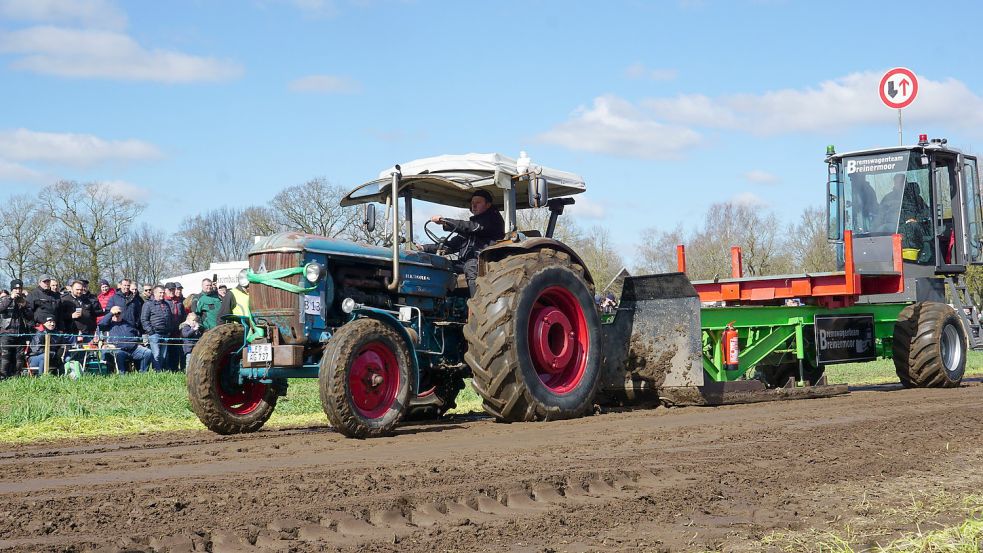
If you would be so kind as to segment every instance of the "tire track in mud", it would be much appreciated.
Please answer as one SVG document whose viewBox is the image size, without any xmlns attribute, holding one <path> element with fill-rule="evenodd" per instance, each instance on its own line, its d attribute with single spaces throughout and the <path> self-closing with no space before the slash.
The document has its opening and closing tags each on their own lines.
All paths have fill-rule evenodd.
<svg viewBox="0 0 983 553">
<path fill-rule="evenodd" d="M 6 473 L 0 477 L 0 548 L 18 551 L 433 551 L 486 551 L 697 550 L 725 543 L 753 544 L 770 530 L 821 527 L 850 509 L 849 491 L 879 484 L 951 482 L 982 461 L 983 386 L 970 386 L 955 390 L 878 390 L 829 399 L 711 408 L 662 409 L 611 414 L 571 421 L 505 425 L 484 421 L 405 427 L 396 437 L 362 441 L 343 439 L 325 430 L 255 434 L 244 440 L 159 438 L 77 446 L 87 454 L 47 456 L 66 447 L 37 448 L 30 455 L 2 461 Z"/>
</svg>

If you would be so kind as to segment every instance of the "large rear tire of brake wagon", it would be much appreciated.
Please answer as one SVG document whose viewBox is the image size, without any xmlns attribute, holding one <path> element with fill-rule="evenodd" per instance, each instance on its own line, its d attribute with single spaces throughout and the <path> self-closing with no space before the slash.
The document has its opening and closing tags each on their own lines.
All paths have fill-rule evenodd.
<svg viewBox="0 0 983 553">
<path fill-rule="evenodd" d="M 255 381 L 239 382 L 240 352 L 243 345 L 244 333 L 243 326 L 236 324 L 222 324 L 206 332 L 193 349 L 187 368 L 187 381 L 190 403 L 193 411 L 207 428 L 222 435 L 251 432 L 260 429 L 273 413 L 278 397 L 285 391 L 286 381 L 265 384 Z"/>
<path fill-rule="evenodd" d="M 593 300 L 593 294 L 583 275 L 584 270 L 565 253 L 545 249 L 509 257 L 490 265 L 486 274 L 478 279 L 476 295 L 469 300 L 470 318 L 463 331 L 469 347 L 465 357 L 473 372 L 472 386 L 482 398 L 484 409 L 498 420 L 509 422 L 574 418 L 590 412 L 600 379 L 600 322 Z"/>
<path fill-rule="evenodd" d="M 903 386 L 910 388 L 943 387 L 958 387 L 965 372 L 967 346 L 968 342 L 962 322 L 953 308 L 945 304 L 932 302 L 922 302 L 908 306 L 899 314 L 893 336 L 893 358 L 898 376 Z"/>
<path fill-rule="evenodd" d="M 362 318 L 343 325 L 329 340 L 321 361 L 319 373 L 319 391 L 323 409 L 334 428 L 347 437 L 367 438 L 388 435 L 406 414 L 414 384 L 412 364 L 409 350 L 402 336 L 383 322 L 369 318 Z"/>
</svg>

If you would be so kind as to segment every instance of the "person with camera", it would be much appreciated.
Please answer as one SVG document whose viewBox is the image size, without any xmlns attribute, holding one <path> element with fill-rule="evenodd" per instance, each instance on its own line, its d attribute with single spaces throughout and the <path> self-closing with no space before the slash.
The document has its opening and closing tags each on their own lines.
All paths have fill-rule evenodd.
<svg viewBox="0 0 983 553">
<path fill-rule="evenodd" d="M 30 316 L 27 299 L 23 290 L 23 282 L 19 279 L 15 279 L 10 282 L 10 293 L 0 298 L 0 379 L 16 376 L 24 365 L 24 351 L 28 341 L 28 332 L 30 328 Z"/>
</svg>

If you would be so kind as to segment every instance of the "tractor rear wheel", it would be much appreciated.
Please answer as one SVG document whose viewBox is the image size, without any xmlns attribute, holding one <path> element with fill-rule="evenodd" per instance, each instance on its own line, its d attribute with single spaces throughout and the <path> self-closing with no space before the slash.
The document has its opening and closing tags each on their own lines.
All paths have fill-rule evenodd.
<svg viewBox="0 0 983 553">
<path fill-rule="evenodd" d="M 244 342 L 244 328 L 238 324 L 222 324 L 206 332 L 193 349 L 187 368 L 187 382 L 191 408 L 206 427 L 219 434 L 231 434 L 253 432 L 262 427 L 274 411 L 278 396 L 285 394 L 286 382 L 282 381 L 266 384 L 252 380 L 239 381 L 239 369 L 242 360 L 239 354 Z"/>
<path fill-rule="evenodd" d="M 965 371 L 967 346 L 968 342 L 962 322 L 953 308 L 945 304 L 933 302 L 921 302 L 906 307 L 899 315 L 894 331 L 893 344 L 893 358 L 898 376 L 903 386 L 911 388 L 940 387 L 958 387 Z"/>
<path fill-rule="evenodd" d="M 321 361 L 319 373 L 319 389 L 322 406 L 333 427 L 346 436 L 356 438 L 376 437 L 388 434 L 405 415 L 413 388 L 410 352 L 402 336 L 383 322 L 369 318 L 361 318 L 341 326 L 328 342 Z"/>
<path fill-rule="evenodd" d="M 473 372 L 472 386 L 483 399 L 484 409 L 498 420 L 509 422 L 574 418 L 590 412 L 600 379 L 600 324 L 591 289 L 583 275 L 584 269 L 563 252 L 546 249 L 509 257 L 489 265 L 485 275 L 478 278 L 476 295 L 468 302 L 471 314 L 463 331 L 469 347 L 465 357 Z"/>
</svg>

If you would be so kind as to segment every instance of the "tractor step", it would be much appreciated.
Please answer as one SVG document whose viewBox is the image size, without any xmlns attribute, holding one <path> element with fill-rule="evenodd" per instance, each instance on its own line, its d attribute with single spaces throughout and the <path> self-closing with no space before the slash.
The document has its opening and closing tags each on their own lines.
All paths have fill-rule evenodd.
<svg viewBox="0 0 983 553">
<path fill-rule="evenodd" d="M 746 380 L 727 382 L 707 382 L 703 387 L 666 387 L 659 389 L 659 398 L 662 403 L 672 406 L 710 406 L 799 399 L 822 398 L 846 394 L 850 391 L 846 384 L 828 385 L 823 377 L 816 385 L 796 386 L 793 379 L 785 387 L 768 389 L 762 382 L 755 380 Z"/>
</svg>

